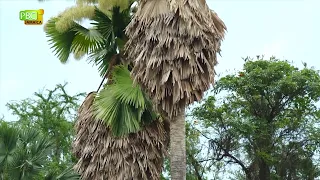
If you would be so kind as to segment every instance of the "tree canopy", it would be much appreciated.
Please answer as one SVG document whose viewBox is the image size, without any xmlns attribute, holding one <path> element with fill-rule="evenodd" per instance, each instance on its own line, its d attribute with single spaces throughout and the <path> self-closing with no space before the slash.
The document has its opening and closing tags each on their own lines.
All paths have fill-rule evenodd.
<svg viewBox="0 0 320 180">
<path fill-rule="evenodd" d="M 209 131 L 204 135 L 209 140 L 210 150 L 210 158 L 215 161 L 223 161 L 227 164 L 238 164 L 247 179 L 280 179 L 313 179 L 320 176 L 319 160 L 320 144 L 320 128 L 319 124 L 320 114 L 320 110 L 316 104 L 320 98 L 320 73 L 312 68 L 305 67 L 301 69 L 296 68 L 287 61 L 282 61 L 273 57 L 268 60 L 258 59 L 247 59 L 241 72 L 223 77 L 217 82 L 213 90 L 213 95 L 208 97 L 201 105 L 193 110 L 194 117 L 200 120 L 204 128 Z"/>
<path fill-rule="evenodd" d="M 13 180 L 18 179 L 33 179 L 36 177 L 40 179 L 56 180 L 66 178 L 78 178 L 70 168 L 73 166 L 74 157 L 71 152 L 71 144 L 73 137 L 73 126 L 79 102 L 83 97 L 83 92 L 72 96 L 68 94 L 65 88 L 67 84 L 64 84 L 59 84 L 52 90 L 47 90 L 34 93 L 34 97 L 18 101 L 11 102 L 7 104 L 8 109 L 17 117 L 17 121 L 2 122 L 1 127 L 0 143 L 1 145 L 0 160 L 2 176 L 4 180 L 8 178 Z"/>
<path fill-rule="evenodd" d="M 221 179 L 219 173 L 229 173 L 234 174 L 229 178 L 253 180 L 258 179 L 287 180 L 312 180 L 320 177 L 320 161 L 319 157 L 320 149 L 320 109 L 318 104 L 320 97 L 320 78 L 319 71 L 305 66 L 299 69 L 287 61 L 273 58 L 269 59 L 246 59 L 243 69 L 239 72 L 227 75 L 219 79 L 207 98 L 192 111 L 186 125 L 187 180 Z M 60 84 L 51 90 L 43 90 L 35 93 L 32 98 L 11 102 L 7 105 L 10 111 L 17 117 L 16 121 L 6 122 L 1 119 L 0 128 L 0 179 L 4 180 L 27 179 L 34 178 L 51 180 L 80 179 L 70 168 L 77 162 L 71 153 L 71 142 L 74 136 L 73 127 L 80 101 L 85 97 L 83 93 L 69 95 L 66 90 L 67 84 Z M 170 177 L 170 165 L 167 159 L 164 164 L 165 171 L 163 179 Z M 125 79 L 122 72 L 120 78 Z M 233 166 L 239 169 L 229 168 Z"/>
</svg>

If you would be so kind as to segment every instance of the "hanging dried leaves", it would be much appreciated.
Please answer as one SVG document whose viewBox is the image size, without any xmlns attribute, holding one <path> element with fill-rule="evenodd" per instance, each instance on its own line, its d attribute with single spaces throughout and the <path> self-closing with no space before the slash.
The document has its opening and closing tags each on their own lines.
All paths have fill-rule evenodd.
<svg viewBox="0 0 320 180">
<path fill-rule="evenodd" d="M 164 124 L 158 121 L 155 121 L 137 133 L 131 134 L 126 137 L 119 138 L 113 137 L 110 131 L 101 120 L 94 119 L 92 112 L 92 104 L 96 93 L 90 93 L 86 98 L 79 110 L 79 116 L 76 125 L 76 136 L 73 145 L 73 152 L 79 159 L 74 168 L 77 172 L 81 174 L 82 179 L 87 180 L 95 180 L 99 179 L 110 180 L 130 180 L 135 179 L 148 180 L 152 179 L 156 180 L 160 178 L 164 156 L 166 152 L 168 144 L 168 136 Z"/>
<path fill-rule="evenodd" d="M 134 67 L 132 71 L 132 75 L 135 81 L 140 84 L 153 100 L 156 104 L 158 111 L 163 113 L 169 117 L 176 116 L 185 106 L 201 99 L 204 93 L 214 81 L 215 72 L 214 67 L 217 63 L 217 59 L 216 54 L 220 52 L 220 46 L 226 30 L 226 27 L 217 14 L 210 10 L 204 0 L 141 0 L 137 11 L 133 19 L 126 29 L 126 33 L 129 37 L 126 47 L 128 59 L 133 59 Z"/>
</svg>

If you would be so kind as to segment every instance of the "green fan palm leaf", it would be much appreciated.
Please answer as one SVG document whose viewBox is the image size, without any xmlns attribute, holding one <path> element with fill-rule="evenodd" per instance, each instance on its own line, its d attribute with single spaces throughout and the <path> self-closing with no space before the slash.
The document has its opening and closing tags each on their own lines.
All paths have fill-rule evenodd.
<svg viewBox="0 0 320 180">
<path fill-rule="evenodd" d="M 9 162 L 10 160 L 12 155 L 16 147 L 17 140 L 18 136 L 18 133 L 16 129 L 11 128 L 6 124 L 4 124 L 0 126 L 0 167 L 6 166 L 8 160 Z"/>
<path fill-rule="evenodd" d="M 97 8 L 95 10 L 95 15 L 93 19 L 91 19 L 95 22 L 90 23 L 97 29 L 103 37 L 104 43 L 102 47 L 90 52 L 88 60 L 92 63 L 97 66 L 101 76 L 104 76 L 109 66 L 109 60 L 116 54 L 120 52 L 123 48 L 126 41 L 126 37 L 124 33 L 124 29 L 129 22 L 131 18 L 129 11 L 131 5 L 126 9 L 120 12 L 120 7 L 113 7 L 110 12 L 111 12 L 111 18 L 106 14 Z"/>
<path fill-rule="evenodd" d="M 61 173 L 60 174 L 56 175 L 54 171 L 49 172 L 45 177 L 44 180 L 78 180 L 80 179 L 80 175 L 76 173 L 75 172 L 71 166 L 70 166 Z"/>
<path fill-rule="evenodd" d="M 158 116 L 153 112 L 151 103 L 149 99 L 147 98 L 138 85 L 134 85 L 133 81 L 130 76 L 130 73 L 126 66 L 121 65 L 119 66 L 115 66 L 112 76 L 113 83 L 108 85 L 98 93 L 94 102 L 94 106 L 96 118 L 104 120 L 107 125 L 111 128 L 113 133 L 117 136 L 121 136 L 130 133 L 136 132 L 140 129 L 140 125 L 145 122 L 143 121 L 150 122 Z"/>
<path fill-rule="evenodd" d="M 14 156 L 17 145 L 18 137 L 18 132 L 17 130 L 10 127 L 9 127 L 7 123 L 1 123 L 0 126 L 0 179 L 3 179 L 9 176 L 8 168 L 9 170 L 11 166 L 9 166 L 13 163 L 14 159 Z"/>
<path fill-rule="evenodd" d="M 21 131 L 19 135 L 19 140 L 17 145 L 18 149 L 16 151 L 12 162 L 10 165 L 10 175 L 11 179 L 31 179 L 41 172 L 43 167 L 46 163 L 48 156 L 51 152 L 53 145 L 52 141 L 47 138 L 49 137 L 44 136 L 38 131 L 34 129 L 27 129 Z"/>
<path fill-rule="evenodd" d="M 46 33 L 48 38 L 49 43 L 55 54 L 59 59 L 62 63 L 66 63 L 68 60 L 71 53 L 78 54 L 76 53 L 82 52 L 85 54 L 87 54 L 102 46 L 103 42 L 102 36 L 97 30 L 93 29 L 88 29 L 75 22 L 71 28 L 65 32 L 59 32 L 56 28 L 56 23 L 59 18 L 51 18 L 46 25 Z"/>
<path fill-rule="evenodd" d="M 66 32 L 59 32 L 56 27 L 56 23 L 59 19 L 56 17 L 49 20 L 45 29 L 51 48 L 62 63 L 66 63 L 73 52 L 76 58 L 80 58 L 87 54 L 89 55 L 88 61 L 96 66 L 97 66 L 101 76 L 104 76 L 109 66 L 109 60 L 122 49 L 126 41 L 126 37 L 124 33 L 124 29 L 131 19 L 130 13 L 130 8 L 120 11 L 120 7 L 115 7 L 110 10 L 112 16 L 109 16 L 97 8 L 95 8 L 95 16 L 91 19 L 93 27 L 92 29 L 88 29 L 75 22 L 73 24 Z"/>
<path fill-rule="evenodd" d="M 95 22 L 90 23 L 95 26 L 97 30 L 101 33 L 103 37 L 107 42 L 114 38 L 113 27 L 113 23 L 111 18 L 103 12 L 96 8 L 95 11 L 95 15 L 92 20 Z"/>
<path fill-rule="evenodd" d="M 108 60 L 109 60 L 116 54 L 115 50 L 109 51 L 111 50 L 105 49 L 97 49 L 90 54 L 88 58 L 88 62 L 94 64 L 92 65 L 97 66 L 99 72 L 101 77 L 103 77 L 106 73 L 109 67 L 109 63 Z"/>
<path fill-rule="evenodd" d="M 121 136 L 129 133 L 138 131 L 140 129 L 139 114 L 141 114 L 141 110 L 135 108 L 118 100 L 112 92 L 107 88 L 101 91 L 97 97 L 96 102 L 96 116 L 98 117 L 102 117 L 107 125 L 111 128 L 112 131 L 115 136 Z"/>
<path fill-rule="evenodd" d="M 94 28 L 90 29 L 87 29 L 82 26 L 76 23 L 74 28 L 73 26 L 73 30 L 76 31 L 76 35 L 73 41 L 71 48 L 71 50 L 73 53 L 77 53 L 78 51 L 83 52 L 86 54 L 87 54 L 97 49 L 99 49 L 103 47 L 103 43 L 104 44 L 102 35 L 95 29 Z"/>
<path fill-rule="evenodd" d="M 91 20 L 95 21 L 91 23 L 97 30 L 102 36 L 104 40 L 104 44 L 99 48 L 89 53 L 89 56 L 88 61 L 98 67 L 98 71 L 99 71 L 101 77 L 103 77 L 107 71 L 109 67 L 109 61 L 116 53 L 117 55 L 117 47 L 115 43 L 114 44 L 115 38 L 115 36 L 113 31 L 113 27 L 112 20 L 103 12 L 96 8 L 95 11 L 95 15 L 93 19 Z"/>
<path fill-rule="evenodd" d="M 14 154 L 13 159 L 9 166 L 7 171 L 8 173 L 9 179 L 14 180 L 25 180 L 32 179 L 32 177 L 35 177 L 41 170 L 41 166 L 40 166 L 33 161 L 32 160 L 30 154 L 27 153 L 26 150 L 21 148 L 22 149 L 17 149 Z"/>
<path fill-rule="evenodd" d="M 130 73 L 125 66 L 119 66 L 113 69 L 113 84 L 108 87 L 111 88 L 115 95 L 117 99 L 124 103 L 132 105 L 136 108 L 145 108 L 145 98 L 143 93 L 141 89 L 137 84 L 133 85 L 133 81 L 130 77 Z"/>
<path fill-rule="evenodd" d="M 52 142 L 45 136 L 35 129 L 17 129 L 16 127 L 10 126 L 4 123 L 0 125 L 0 161 L 0 178 L 4 179 L 17 180 L 25 180 L 34 179 L 34 177 L 38 176 L 43 169 L 44 165 L 47 163 L 48 157 L 52 151 Z"/>
</svg>

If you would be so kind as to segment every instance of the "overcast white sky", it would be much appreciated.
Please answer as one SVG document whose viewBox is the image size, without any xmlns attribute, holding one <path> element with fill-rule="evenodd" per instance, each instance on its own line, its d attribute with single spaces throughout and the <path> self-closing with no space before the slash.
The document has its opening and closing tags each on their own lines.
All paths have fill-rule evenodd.
<svg viewBox="0 0 320 180">
<path fill-rule="evenodd" d="M 320 36 L 319 34 L 320 30 L 320 0 L 315 0 L 207 0 L 210 7 L 215 10 L 224 21 L 228 28 L 225 40 L 222 47 L 222 58 L 219 58 L 219 64 L 216 68 L 218 72 L 224 72 L 227 70 L 240 69 L 243 64 L 241 57 L 250 56 L 254 56 L 259 54 L 272 55 L 294 61 L 300 66 L 302 61 L 304 61 L 320 70 L 318 55 Z M 89 92 L 95 90 L 99 84 L 101 80 L 95 67 L 88 65 L 85 59 L 78 61 L 71 59 L 69 63 L 65 65 L 61 64 L 52 52 L 48 43 L 42 26 L 26 26 L 23 22 L 19 20 L 19 11 L 30 9 L 44 9 L 44 21 L 64 10 L 65 8 L 74 5 L 73 1 L 64 2 L 63 0 L 39 3 L 35 0 L 21 1 L 12 0 L 8 1 L 4 0 L 0 0 L 0 92 L 0 115 L 4 114 L 7 120 L 14 120 L 4 105 L 11 100 L 21 100 L 25 98 L 31 97 L 34 92 L 39 90 L 44 87 L 52 89 L 57 83 L 69 82 L 68 91 L 72 94 L 79 92 Z"/>
</svg>

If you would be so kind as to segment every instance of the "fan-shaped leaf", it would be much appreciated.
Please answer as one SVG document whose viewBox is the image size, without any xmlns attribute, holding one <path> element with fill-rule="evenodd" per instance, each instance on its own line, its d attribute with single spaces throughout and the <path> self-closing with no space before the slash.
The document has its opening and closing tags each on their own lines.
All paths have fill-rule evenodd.
<svg viewBox="0 0 320 180">
<path fill-rule="evenodd" d="M 59 18 L 53 18 L 48 21 L 46 28 L 46 33 L 53 51 L 62 63 L 66 63 L 68 60 L 71 53 L 76 53 L 83 52 L 84 54 L 88 54 L 92 51 L 102 46 L 103 40 L 102 36 L 97 30 L 93 29 L 87 29 L 79 24 L 75 22 L 73 26 L 67 31 L 61 34 L 58 30 L 57 32 L 55 24 Z"/>
<path fill-rule="evenodd" d="M 78 24 L 75 24 L 74 28 L 72 30 L 76 32 L 76 36 L 74 38 L 71 49 L 71 52 L 76 53 L 79 51 L 84 53 L 87 54 L 99 48 L 103 47 L 104 40 L 103 39 L 102 35 L 95 29 L 87 29 Z"/>
<path fill-rule="evenodd" d="M 140 129 L 140 125 L 146 121 L 153 121 L 156 117 L 155 113 L 153 113 L 152 106 L 148 99 L 142 91 L 140 87 L 134 84 L 130 76 L 130 72 L 126 67 L 121 65 L 122 66 L 115 66 L 114 69 L 112 78 L 113 80 L 113 84 L 108 85 L 99 93 L 98 93 L 94 102 L 94 112 L 97 119 L 101 119 L 105 121 L 107 125 L 111 128 L 112 132 L 117 136 L 121 136 L 130 133 L 136 132 Z M 143 117 L 147 119 L 143 119 Z"/>
<path fill-rule="evenodd" d="M 97 119 L 103 119 L 110 128 L 115 136 L 121 136 L 129 133 L 138 131 L 140 127 L 139 116 L 140 113 L 141 115 L 141 110 L 136 109 L 128 104 L 126 104 L 120 101 L 116 98 L 114 94 L 109 88 L 105 88 L 98 94 L 100 95 L 96 97 L 96 101 L 94 103 L 95 112 Z"/>
<path fill-rule="evenodd" d="M 100 72 L 100 76 L 103 77 L 105 74 L 109 66 L 109 60 L 117 53 L 115 48 L 108 49 L 108 47 L 107 47 L 103 46 L 105 47 L 99 48 L 90 53 L 89 58 L 88 56 L 88 61 L 91 63 L 93 63 L 93 65 L 98 66 L 98 71 Z"/>
<path fill-rule="evenodd" d="M 79 180 L 80 178 L 80 176 L 74 171 L 72 167 L 71 167 L 69 168 L 68 168 L 62 172 L 62 173 L 57 176 L 55 180 Z"/>
<path fill-rule="evenodd" d="M 56 30 L 55 24 L 58 19 L 59 18 L 53 18 L 49 20 L 46 26 L 46 33 L 48 38 L 49 36 L 49 41 L 52 46 L 53 51 L 62 63 L 66 63 L 68 59 L 71 52 L 71 48 L 73 40 L 76 35 L 76 32 L 71 30 L 64 33 L 61 33 Z"/>
<path fill-rule="evenodd" d="M 12 156 L 13 154 L 17 144 L 18 138 L 18 133 L 16 129 L 9 126 L 5 123 L 2 123 L 0 127 L 0 166 L 6 166 L 9 160 L 10 162 L 12 158 Z"/>
<path fill-rule="evenodd" d="M 95 10 L 95 15 L 93 19 L 91 20 L 95 21 L 91 23 L 102 35 L 107 42 L 108 42 L 113 39 L 114 39 L 113 26 L 112 20 L 104 13 L 97 8 Z"/>
<path fill-rule="evenodd" d="M 125 103 L 133 106 L 136 108 L 145 108 L 145 98 L 143 93 L 141 89 L 138 85 L 134 85 L 132 79 L 131 79 L 129 70 L 124 66 L 116 66 L 113 71 L 113 78 L 114 84 L 111 84 L 110 87 L 115 94 L 116 98 Z"/>
</svg>

